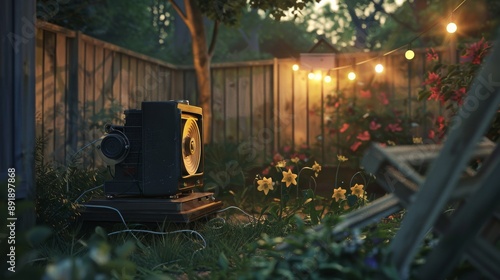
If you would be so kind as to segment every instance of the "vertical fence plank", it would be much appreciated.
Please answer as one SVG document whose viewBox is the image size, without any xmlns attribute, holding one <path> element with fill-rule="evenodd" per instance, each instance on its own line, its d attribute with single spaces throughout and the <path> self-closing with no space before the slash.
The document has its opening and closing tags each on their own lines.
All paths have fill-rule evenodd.
<svg viewBox="0 0 500 280">
<path fill-rule="evenodd" d="M 35 103 L 35 127 L 37 137 L 42 137 L 44 129 L 43 116 L 43 106 L 44 74 L 44 32 L 42 31 L 36 33 L 36 40 L 35 63 L 36 83 L 35 90 L 36 94 Z"/>
<path fill-rule="evenodd" d="M 56 67 L 55 62 L 55 40 L 56 36 L 53 32 L 45 31 L 43 43 L 44 47 L 43 61 L 44 65 L 43 72 L 43 104 L 42 115 L 43 129 L 42 133 L 46 138 L 46 147 L 44 157 L 49 161 L 54 161 L 55 143 L 54 107 L 55 101 L 55 71 Z"/>
<path fill-rule="evenodd" d="M 237 106 L 237 92 L 236 88 L 237 86 L 236 73 L 235 69 L 225 69 L 225 130 L 226 132 L 224 141 L 234 142 L 237 138 L 237 121 L 238 117 Z"/>
<path fill-rule="evenodd" d="M 218 143 L 223 143 L 224 139 L 224 124 L 225 116 L 224 112 L 226 107 L 224 101 L 224 90 L 225 86 L 223 69 L 212 70 L 212 125 L 211 132 L 213 142 Z"/>
<path fill-rule="evenodd" d="M 56 34 L 56 43 L 55 47 L 56 51 L 55 63 L 56 61 L 55 76 L 54 122 L 54 127 L 55 131 L 54 135 L 55 139 L 54 144 L 54 160 L 59 161 L 66 159 L 66 132 L 67 132 L 65 119 L 67 106 L 67 64 L 68 66 L 67 57 L 67 47 L 66 36 L 62 34 Z"/>
</svg>

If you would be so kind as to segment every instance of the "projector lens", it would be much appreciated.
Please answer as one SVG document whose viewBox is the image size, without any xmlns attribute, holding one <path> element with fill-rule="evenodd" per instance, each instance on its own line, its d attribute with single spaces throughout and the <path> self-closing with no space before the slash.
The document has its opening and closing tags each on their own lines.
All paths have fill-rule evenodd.
<svg viewBox="0 0 500 280">
<path fill-rule="evenodd" d="M 110 159 L 117 160 L 118 160 L 124 156 L 127 152 L 128 146 L 127 148 L 127 143 L 126 138 L 125 140 L 123 136 L 116 134 L 108 134 L 103 140 L 102 138 L 101 147 L 101 151 L 103 155 Z"/>
</svg>

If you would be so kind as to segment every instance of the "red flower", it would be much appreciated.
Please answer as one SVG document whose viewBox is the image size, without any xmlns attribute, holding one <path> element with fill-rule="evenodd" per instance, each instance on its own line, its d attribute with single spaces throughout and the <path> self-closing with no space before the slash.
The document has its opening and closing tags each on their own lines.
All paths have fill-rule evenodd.
<svg viewBox="0 0 500 280">
<path fill-rule="evenodd" d="M 371 98 L 371 92 L 368 88 L 368 90 L 360 90 L 360 96 L 363 98 Z"/>
<path fill-rule="evenodd" d="M 345 122 L 339 130 L 340 133 L 343 133 L 349 128 L 349 124 L 346 123 Z"/>
<path fill-rule="evenodd" d="M 282 155 L 278 153 L 276 153 L 273 158 L 274 162 L 282 161 L 283 159 Z"/>
<path fill-rule="evenodd" d="M 391 131 L 391 132 L 395 132 L 402 131 L 402 127 L 398 124 L 400 123 L 396 123 L 394 124 L 389 124 L 387 127 L 387 129 Z"/>
<path fill-rule="evenodd" d="M 437 61 L 439 59 L 438 55 L 434 50 L 433 48 L 429 49 L 426 49 L 427 53 L 426 54 L 426 60 L 429 61 L 434 61 L 432 60 Z"/>
<path fill-rule="evenodd" d="M 440 85 L 441 81 L 441 79 L 440 75 L 434 72 L 428 72 L 428 76 L 426 80 L 422 83 L 425 85 L 435 84 Z"/>
<path fill-rule="evenodd" d="M 382 126 L 374 121 L 371 121 L 370 124 L 369 128 L 371 129 L 369 130 L 376 130 L 380 128 Z"/>
<path fill-rule="evenodd" d="M 452 96 L 451 97 L 452 100 L 457 102 L 458 105 L 462 105 L 463 104 L 463 100 L 466 94 L 466 89 L 465 87 L 461 87 L 460 89 L 454 91 Z"/>
<path fill-rule="evenodd" d="M 389 103 L 389 101 L 385 92 L 381 92 L 379 98 L 379 99 L 383 105 L 388 105 Z"/>
<path fill-rule="evenodd" d="M 262 171 L 262 175 L 264 175 L 264 176 L 269 174 L 270 168 L 268 167 L 266 168 Z"/>
<path fill-rule="evenodd" d="M 350 149 L 354 152 L 357 150 L 362 143 L 363 142 L 357 141 L 352 145 L 351 145 Z"/>
<path fill-rule="evenodd" d="M 428 98 L 428 100 L 433 100 L 440 101 L 443 105 L 445 102 L 444 96 L 441 94 L 440 89 L 442 89 L 438 86 L 434 87 L 432 87 L 430 88 L 431 94 Z"/>
<path fill-rule="evenodd" d="M 434 130 L 429 130 L 428 135 L 428 136 L 430 139 L 434 139 L 435 138 L 435 134 Z"/>
<path fill-rule="evenodd" d="M 370 139 L 370 135 L 368 131 L 365 131 L 363 132 L 359 134 L 358 133 L 357 139 L 363 141 L 369 141 Z"/>
<path fill-rule="evenodd" d="M 283 147 L 283 151 L 286 153 L 290 152 L 291 148 L 291 146 L 287 146 L 289 145 Z"/>
<path fill-rule="evenodd" d="M 488 49 L 492 46 L 486 42 L 485 41 L 483 37 L 481 40 L 475 43 L 469 45 L 467 49 L 465 50 L 465 54 L 461 56 L 461 63 L 470 62 L 473 64 L 480 64 L 483 58 L 486 54 Z"/>
<path fill-rule="evenodd" d="M 445 128 L 445 120 L 443 116 L 438 116 L 436 120 L 436 125 L 437 123 L 440 132 L 443 132 Z"/>
</svg>

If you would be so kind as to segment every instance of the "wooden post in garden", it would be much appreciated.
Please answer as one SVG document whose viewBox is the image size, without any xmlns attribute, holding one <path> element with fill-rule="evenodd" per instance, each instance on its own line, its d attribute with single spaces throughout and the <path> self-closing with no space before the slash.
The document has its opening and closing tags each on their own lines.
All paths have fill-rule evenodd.
<svg viewBox="0 0 500 280">
<path fill-rule="evenodd" d="M 0 132 L 2 144 L 0 148 L 0 186 L 7 188 L 8 198 L 16 204 L 10 204 L 7 218 L 8 222 L 14 222 L 17 230 L 30 227 L 34 222 L 34 213 L 21 212 L 20 201 L 29 201 L 33 198 L 35 189 L 34 182 L 35 113 L 35 39 L 36 35 L 35 20 L 35 0 L 5 0 L 0 2 L 0 32 L 1 36 L 0 51 Z"/>
</svg>

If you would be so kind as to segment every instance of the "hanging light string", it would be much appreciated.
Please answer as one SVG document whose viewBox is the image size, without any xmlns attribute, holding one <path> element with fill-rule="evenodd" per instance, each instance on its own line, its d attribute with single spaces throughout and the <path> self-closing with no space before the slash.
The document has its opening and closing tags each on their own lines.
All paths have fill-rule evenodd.
<svg viewBox="0 0 500 280">
<path fill-rule="evenodd" d="M 348 65 L 340 66 L 329 69 L 331 71 L 341 70 L 345 69 L 350 68 L 354 65 L 358 66 L 380 58 L 383 57 L 387 56 L 393 53 L 406 48 L 413 42 L 419 38 L 424 34 L 428 32 L 440 23 L 440 20 L 435 20 L 435 22 L 429 26 L 419 33 L 407 43 L 401 46 L 377 56 L 360 61 L 352 65 Z M 450 16 L 460 8 L 467 0 L 463 0 L 459 5 L 454 8 L 450 14 Z"/>
</svg>

